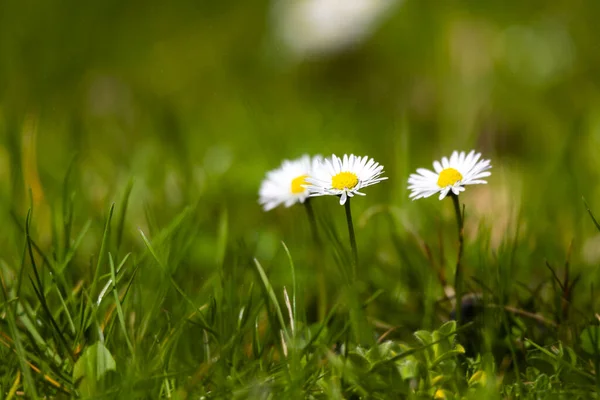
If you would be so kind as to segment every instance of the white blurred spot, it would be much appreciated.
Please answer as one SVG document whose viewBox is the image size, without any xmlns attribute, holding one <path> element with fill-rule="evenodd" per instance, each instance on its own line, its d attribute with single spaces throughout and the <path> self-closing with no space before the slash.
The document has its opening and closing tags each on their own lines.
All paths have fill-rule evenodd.
<svg viewBox="0 0 600 400">
<path fill-rule="evenodd" d="M 277 34 L 288 48 L 297 56 L 303 57 L 327 54 L 343 50 L 365 39 L 375 28 L 387 11 L 399 2 L 398 0 L 275 0 L 274 9 L 274 23 Z"/>
</svg>

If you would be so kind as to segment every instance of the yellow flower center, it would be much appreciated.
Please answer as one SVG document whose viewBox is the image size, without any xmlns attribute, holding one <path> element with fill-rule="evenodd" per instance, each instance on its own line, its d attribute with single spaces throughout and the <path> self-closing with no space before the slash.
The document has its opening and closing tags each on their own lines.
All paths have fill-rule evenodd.
<svg viewBox="0 0 600 400">
<path fill-rule="evenodd" d="M 437 183 L 438 186 L 443 188 L 444 187 L 450 186 L 463 179 L 463 177 L 460 172 L 453 168 L 445 168 L 439 175 Z"/>
<path fill-rule="evenodd" d="M 332 187 L 338 190 L 351 189 L 355 187 L 358 183 L 358 178 L 355 173 L 349 172 L 341 172 L 332 177 Z"/>
<path fill-rule="evenodd" d="M 307 184 L 306 179 L 308 175 L 302 175 L 293 179 L 291 183 L 291 190 L 292 194 L 298 194 L 302 193 L 307 189 L 301 185 L 303 185 Z"/>
</svg>

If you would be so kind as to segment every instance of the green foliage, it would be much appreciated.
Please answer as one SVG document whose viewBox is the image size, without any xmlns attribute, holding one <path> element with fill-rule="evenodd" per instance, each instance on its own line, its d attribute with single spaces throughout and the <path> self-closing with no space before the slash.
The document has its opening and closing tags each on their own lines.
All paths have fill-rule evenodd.
<svg viewBox="0 0 600 400">
<path fill-rule="evenodd" d="M 0 6 L 0 398 L 398 399 L 596 398 L 600 383 L 600 331 L 599 327 L 600 201 L 600 99 L 596 31 L 600 3 L 594 0 L 543 2 L 502 1 L 434 2 L 407 0 L 388 10 L 368 34 L 343 51 L 313 58 L 291 57 L 277 33 L 278 9 L 268 2 L 149 1 L 144 3 L 4 0 Z M 385 166 L 387 179 L 351 202 L 359 263 L 354 264 L 343 208 L 332 198 L 311 198 L 309 219 L 300 205 L 262 212 L 255 198 L 264 174 L 288 157 L 334 153 L 368 154 Z M 453 151 L 473 148 L 493 161 L 489 184 L 468 188 L 459 199 L 465 210 L 461 326 L 456 326 L 453 292 L 457 254 L 456 223 L 450 201 L 409 201 L 405 182 L 410 173 Z"/>
<path fill-rule="evenodd" d="M 73 367 L 73 381 L 77 383 L 80 395 L 83 397 L 92 397 L 102 393 L 103 391 L 98 389 L 97 385 L 98 381 L 102 380 L 107 373 L 116 370 L 116 363 L 109 351 L 101 342 L 96 342 L 95 344 L 88 346 Z"/>
</svg>

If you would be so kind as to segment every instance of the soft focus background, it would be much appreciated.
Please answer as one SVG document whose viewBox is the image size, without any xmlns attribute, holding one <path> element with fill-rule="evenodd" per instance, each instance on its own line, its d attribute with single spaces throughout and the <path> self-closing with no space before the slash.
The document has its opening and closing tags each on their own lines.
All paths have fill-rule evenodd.
<svg viewBox="0 0 600 400">
<path fill-rule="evenodd" d="M 600 240 L 581 198 L 600 214 L 600 55 L 597 32 L 600 3 L 594 0 L 534 1 L 299 0 L 257 1 L 144 1 L 57 2 L 2 0 L 0 10 L 0 260 L 8 285 L 23 257 L 23 226 L 28 209 L 33 205 L 32 236 L 51 255 L 61 246 L 55 239 L 66 199 L 73 199 L 73 237 L 91 220 L 91 224 L 67 272 L 69 282 L 91 279 L 90 257 L 96 258 L 110 204 L 117 203 L 116 215 L 131 183 L 119 254 L 144 250 L 140 229 L 151 239 L 186 209 L 186 246 L 165 250 L 182 289 L 193 297 L 211 285 L 216 265 L 223 261 L 239 264 L 234 287 L 243 288 L 253 276 L 251 258 L 259 258 L 276 286 L 289 285 L 289 267 L 279 241 L 285 241 L 296 261 L 300 285 L 306 285 L 306 308 L 312 307 L 314 271 L 323 270 L 330 297 L 320 307 L 331 305 L 338 282 L 332 261 L 308 262 L 309 233 L 302 207 L 263 212 L 257 203 L 257 191 L 265 172 L 278 166 L 282 159 L 308 154 L 352 153 L 371 156 L 384 165 L 389 180 L 366 190 L 367 196 L 353 201 L 361 263 L 361 297 L 384 290 L 369 312 L 372 317 L 410 331 L 447 320 L 449 309 L 422 313 L 445 293 L 426 262 L 428 247 L 451 283 L 455 252 L 455 223 L 450 202 L 429 199 L 409 202 L 406 181 L 410 173 L 455 150 L 477 149 L 493 162 L 489 185 L 469 188 L 461 197 L 467 213 L 465 265 L 471 275 L 487 276 L 493 263 L 508 280 L 533 288 L 551 278 L 545 262 L 560 269 L 570 252 L 572 275 L 583 274 L 580 304 L 590 303 L 590 282 L 599 283 Z M 318 198 L 314 204 L 320 219 L 332 222 L 345 239 L 343 210 L 334 199 Z M 142 305 L 154 297 L 158 278 L 141 269 L 135 299 Z M 173 291 L 160 297 L 163 310 L 174 310 L 181 301 Z M 524 294 L 512 286 L 516 301 Z M 509 247 L 518 250 L 506 256 Z"/>
<path fill-rule="evenodd" d="M 586 245 L 593 232 L 581 201 L 581 195 L 600 210 L 598 178 L 600 139 L 599 51 L 595 38 L 595 16 L 600 7 L 595 1 L 480 2 L 298 0 L 226 2 L 127 3 L 108 1 L 95 4 L 4 1 L 0 6 L 0 189 L 4 209 L 13 207 L 22 217 L 29 205 L 29 187 L 39 211 L 40 234 L 45 234 L 44 209 L 58 206 L 68 164 L 74 161 L 73 181 L 80 222 L 91 215 L 102 219 L 110 204 L 118 199 L 130 179 L 134 179 L 126 232 L 135 236 L 135 228 L 147 226 L 148 211 L 161 225 L 196 200 L 203 208 L 200 217 L 210 226 L 216 210 L 228 209 L 232 231 L 253 243 L 279 242 L 283 231 L 293 231 L 300 222 L 289 225 L 294 211 L 280 210 L 264 215 L 256 203 L 258 186 L 266 171 L 278 166 L 281 160 L 307 154 L 353 153 L 370 155 L 384 165 L 390 181 L 369 190 L 369 196 L 354 203 L 361 212 L 377 203 L 395 207 L 416 230 L 426 225 L 423 210 L 451 217 L 450 206 L 432 199 L 410 204 L 405 187 L 409 172 L 455 150 L 475 148 L 493 161 L 494 171 L 489 186 L 468 191 L 464 197 L 469 216 L 478 217 L 491 228 L 496 245 L 518 214 L 523 221 L 523 235 L 540 258 L 563 255 L 571 239 L 589 262 L 598 261 L 600 246 Z M 0 236 L 3 249 L 13 240 L 14 232 L 5 228 Z M 552 233 L 552 240 L 536 241 L 539 232 Z M 2 226 L 12 226 L 4 211 Z"/>
</svg>

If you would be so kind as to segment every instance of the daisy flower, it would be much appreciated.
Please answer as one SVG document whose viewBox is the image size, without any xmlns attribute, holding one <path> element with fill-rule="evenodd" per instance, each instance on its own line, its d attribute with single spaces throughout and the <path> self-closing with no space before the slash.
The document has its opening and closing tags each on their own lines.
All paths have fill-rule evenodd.
<svg viewBox="0 0 600 400">
<path fill-rule="evenodd" d="M 363 188 L 380 182 L 388 178 L 380 176 L 383 174 L 383 166 L 366 156 L 360 158 L 352 154 L 350 155 L 345 155 L 341 158 L 334 155 L 322 161 L 318 165 L 312 172 L 311 176 L 305 180 L 310 184 L 306 186 L 310 192 L 310 196 L 335 195 L 340 197 L 340 205 L 344 205 L 348 197 L 365 194 L 358 191 Z"/>
<path fill-rule="evenodd" d="M 454 151 L 449 159 L 444 156 L 440 162 L 436 160 L 433 164 L 435 172 L 422 168 L 417 169 L 417 174 L 411 174 L 408 180 L 409 185 L 408 189 L 412 191 L 409 197 L 414 200 L 428 197 L 440 192 L 439 199 L 441 200 L 448 195 L 451 190 L 454 196 L 465 190 L 465 185 L 480 184 L 486 184 L 487 181 L 480 179 L 492 175 L 488 170 L 491 169 L 490 160 L 486 160 L 480 159 L 482 153 L 477 153 L 473 150 L 468 153 Z"/>
<path fill-rule="evenodd" d="M 306 154 L 296 160 L 284 160 L 279 168 L 269 171 L 263 181 L 259 190 L 259 202 L 263 207 L 264 211 L 268 211 L 282 204 L 289 207 L 297 203 L 303 203 L 309 195 L 309 191 L 305 186 L 313 168 L 322 158 L 321 156 L 316 156 L 312 158 Z"/>
</svg>

